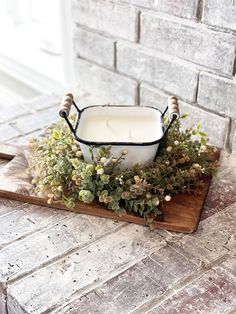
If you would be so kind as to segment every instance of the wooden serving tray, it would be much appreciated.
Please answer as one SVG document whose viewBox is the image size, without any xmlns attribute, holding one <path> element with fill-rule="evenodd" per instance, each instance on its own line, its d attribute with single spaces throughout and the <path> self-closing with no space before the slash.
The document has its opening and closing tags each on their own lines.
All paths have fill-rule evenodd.
<svg viewBox="0 0 236 314">
<path fill-rule="evenodd" d="M 7 160 L 8 162 L 3 164 L 3 166 L 0 165 L 0 196 L 11 199 L 34 204 L 72 211 L 80 213 L 129 222 L 143 225 L 145 224 L 144 219 L 133 214 L 126 213 L 119 216 L 115 213 L 97 202 L 90 204 L 86 204 L 78 201 L 73 209 L 69 209 L 63 205 L 56 203 L 49 205 L 47 204 L 47 200 L 30 194 L 31 188 L 32 190 L 31 179 L 26 172 L 28 165 L 27 159 L 26 157 L 28 152 L 26 148 L 20 149 L 5 145 L 0 147 L 0 161 Z M 211 181 L 211 176 L 204 179 L 198 195 L 185 194 L 174 196 L 171 201 L 165 204 L 163 210 L 164 221 L 154 221 L 153 226 L 155 228 L 160 228 L 178 232 L 189 233 L 196 231 L 200 220 L 202 209 L 207 196 Z M 220 151 L 215 156 L 215 160 L 219 159 Z"/>
</svg>

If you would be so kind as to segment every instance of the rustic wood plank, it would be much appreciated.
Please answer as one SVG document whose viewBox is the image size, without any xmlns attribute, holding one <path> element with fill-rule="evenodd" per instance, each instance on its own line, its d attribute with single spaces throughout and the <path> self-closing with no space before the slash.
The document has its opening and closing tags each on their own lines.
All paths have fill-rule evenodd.
<svg viewBox="0 0 236 314">
<path fill-rule="evenodd" d="M 25 171 L 27 164 L 26 159 L 22 156 L 18 155 L 5 167 L 6 171 L 0 174 L 0 196 L 3 197 L 29 203 L 76 212 L 91 215 L 124 221 L 142 225 L 146 225 L 144 219 L 133 214 L 126 213 L 119 216 L 98 202 L 94 202 L 91 204 L 86 204 L 78 201 L 73 209 L 69 209 L 63 205 L 58 203 L 48 204 L 46 199 L 31 195 L 28 186 L 27 189 L 22 188 L 26 185 L 30 186 L 30 178 L 27 178 Z M 170 202 L 165 204 L 163 209 L 164 221 L 154 221 L 153 226 L 155 228 L 160 228 L 178 232 L 189 233 L 193 233 L 197 229 L 204 203 L 207 196 L 211 181 L 211 176 L 204 179 L 203 184 L 199 191 L 198 195 L 189 194 L 185 194 L 174 196 Z M 220 151 L 215 156 L 215 160 L 219 160 Z M 13 169 L 20 169 L 15 176 Z"/>
</svg>

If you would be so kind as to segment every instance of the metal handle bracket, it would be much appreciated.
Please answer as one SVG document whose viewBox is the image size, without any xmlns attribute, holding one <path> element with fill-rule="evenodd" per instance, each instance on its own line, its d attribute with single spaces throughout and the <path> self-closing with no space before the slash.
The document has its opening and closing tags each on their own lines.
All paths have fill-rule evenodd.
<svg viewBox="0 0 236 314">
<path fill-rule="evenodd" d="M 72 104 L 76 109 L 78 113 L 79 116 L 80 112 L 80 111 L 74 100 L 73 94 L 71 93 L 66 93 L 62 101 L 61 106 L 59 111 L 59 115 L 66 120 L 67 123 L 70 129 L 74 135 L 76 134 L 76 130 L 77 126 L 73 127 L 68 117 L 69 117 L 70 112 Z"/>
</svg>

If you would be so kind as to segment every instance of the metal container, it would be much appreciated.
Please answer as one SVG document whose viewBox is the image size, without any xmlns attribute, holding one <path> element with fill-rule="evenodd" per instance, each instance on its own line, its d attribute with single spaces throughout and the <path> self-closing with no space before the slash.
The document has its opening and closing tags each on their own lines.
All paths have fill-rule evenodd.
<svg viewBox="0 0 236 314">
<path fill-rule="evenodd" d="M 79 142 L 85 162 L 91 162 L 91 156 L 90 149 L 92 146 L 96 155 L 96 149 L 102 146 L 111 146 L 111 155 L 117 157 L 121 156 L 122 151 L 126 153 L 125 158 L 122 162 L 122 168 L 128 168 L 138 163 L 144 166 L 148 165 L 154 160 L 157 153 L 159 145 L 167 133 L 174 120 L 179 117 L 179 111 L 177 98 L 173 96 L 168 98 L 168 104 L 163 113 L 156 108 L 145 106 L 117 106 L 113 105 L 95 106 L 91 106 L 80 110 L 74 101 L 72 94 L 66 94 L 63 100 L 59 115 L 65 119 L 75 138 Z M 72 103 L 74 105 L 78 113 L 75 126 L 73 126 L 68 118 Z M 163 124 L 163 118 L 169 108 L 169 123 L 166 128 Z"/>
</svg>

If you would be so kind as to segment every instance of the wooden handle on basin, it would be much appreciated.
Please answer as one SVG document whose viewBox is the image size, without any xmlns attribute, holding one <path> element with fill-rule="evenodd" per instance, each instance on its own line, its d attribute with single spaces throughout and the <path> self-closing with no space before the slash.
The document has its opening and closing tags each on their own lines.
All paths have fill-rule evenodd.
<svg viewBox="0 0 236 314">
<path fill-rule="evenodd" d="M 179 118 L 180 115 L 179 110 L 178 100 L 175 96 L 172 96 L 168 97 L 168 101 L 169 117 L 171 121 L 174 117 Z"/>
<path fill-rule="evenodd" d="M 68 117 L 73 101 L 73 94 L 69 93 L 66 93 L 62 101 L 60 110 L 59 111 L 59 115 L 62 117 L 66 117 L 64 116 Z"/>
</svg>

